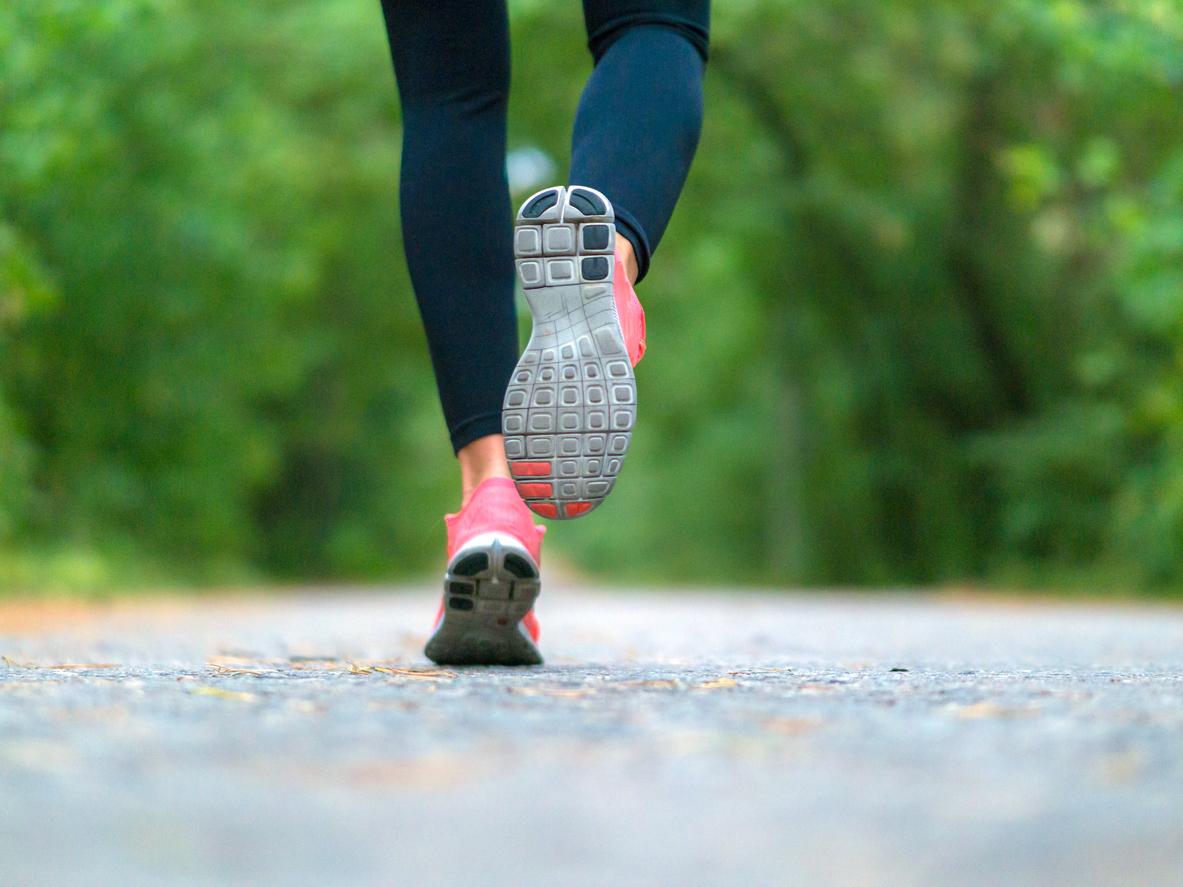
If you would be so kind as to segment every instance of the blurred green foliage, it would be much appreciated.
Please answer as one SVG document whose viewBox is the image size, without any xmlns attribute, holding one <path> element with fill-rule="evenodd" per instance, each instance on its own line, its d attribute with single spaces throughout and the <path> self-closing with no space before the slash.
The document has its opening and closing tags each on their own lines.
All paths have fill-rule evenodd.
<svg viewBox="0 0 1183 887">
<path fill-rule="evenodd" d="M 553 528 L 551 548 L 616 579 L 878 584 L 964 581 L 1174 590 L 1183 588 L 1183 12 L 1179 0 L 825 0 L 732 0 L 716 3 L 706 129 L 694 173 L 643 292 L 651 347 L 639 378 L 642 417 L 623 484 L 594 518 Z M 374 578 L 440 568 L 443 511 L 455 505 L 456 481 L 402 256 L 397 210 L 398 106 L 377 2 L 357 1 L 14 0 L 0 7 L 0 588 L 251 577 Z M 542 150 L 563 174 L 573 112 L 588 67 L 578 3 L 512 2 L 515 41 L 511 147 Z"/>
</svg>

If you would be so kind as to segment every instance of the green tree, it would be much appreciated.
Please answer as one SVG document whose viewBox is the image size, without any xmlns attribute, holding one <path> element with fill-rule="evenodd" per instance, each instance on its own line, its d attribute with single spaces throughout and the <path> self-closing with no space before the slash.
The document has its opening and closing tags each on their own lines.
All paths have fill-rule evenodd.
<svg viewBox="0 0 1183 887">
<path fill-rule="evenodd" d="M 1183 581 L 1183 139 L 1183 7 L 1178 2 L 750 0 L 716 4 L 706 131 L 687 189 L 643 292 L 652 347 L 639 374 L 641 421 L 621 486 L 592 519 L 554 528 L 549 548 L 617 578 L 827 584 L 973 581 L 1179 590 Z M 0 8 L 0 563 L 44 551 L 83 552 L 100 564 L 151 564 L 151 575 L 195 580 L 242 575 L 367 578 L 439 568 L 443 511 L 454 506 L 454 473 L 401 252 L 397 210 L 399 115 L 378 3 L 112 1 L 16 0 Z M 563 178 L 573 113 L 589 66 L 578 4 L 515 0 L 511 148 L 548 156 Z"/>
</svg>

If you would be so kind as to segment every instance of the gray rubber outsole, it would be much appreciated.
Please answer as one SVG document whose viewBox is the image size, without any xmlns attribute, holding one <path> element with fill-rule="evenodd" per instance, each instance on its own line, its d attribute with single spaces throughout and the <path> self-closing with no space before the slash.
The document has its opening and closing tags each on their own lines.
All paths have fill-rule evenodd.
<svg viewBox="0 0 1183 887">
<path fill-rule="evenodd" d="M 540 569 L 529 553 L 506 537 L 488 534 L 462 547 L 449 562 L 444 581 L 444 617 L 426 645 L 425 655 L 440 665 L 536 665 L 544 662 L 540 650 L 521 626 L 521 620 L 533 606 L 541 590 Z"/>
<path fill-rule="evenodd" d="M 617 315 L 613 291 L 615 233 L 611 203 L 596 190 L 580 186 L 546 188 L 524 202 L 515 222 L 514 243 L 516 265 L 533 318 L 532 336 L 510 379 L 503 406 L 502 423 L 506 452 L 519 494 L 534 513 L 552 519 L 574 518 L 592 511 L 612 491 L 630 442 L 636 415 L 636 383 Z"/>
</svg>

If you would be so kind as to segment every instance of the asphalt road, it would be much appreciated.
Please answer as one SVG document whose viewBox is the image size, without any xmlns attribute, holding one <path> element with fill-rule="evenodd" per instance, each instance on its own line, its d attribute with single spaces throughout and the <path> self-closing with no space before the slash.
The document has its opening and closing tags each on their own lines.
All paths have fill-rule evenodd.
<svg viewBox="0 0 1183 887">
<path fill-rule="evenodd" d="M 435 602 L 431 590 L 319 591 L 265 598 L 228 598 L 42 610 L 0 609 L 0 885 L 272 884 L 1045 885 L 1183 884 L 1183 609 L 939 599 L 896 593 L 865 597 L 687 591 L 543 594 L 544 666 L 536 669 L 435 669 L 419 653 Z"/>
</svg>

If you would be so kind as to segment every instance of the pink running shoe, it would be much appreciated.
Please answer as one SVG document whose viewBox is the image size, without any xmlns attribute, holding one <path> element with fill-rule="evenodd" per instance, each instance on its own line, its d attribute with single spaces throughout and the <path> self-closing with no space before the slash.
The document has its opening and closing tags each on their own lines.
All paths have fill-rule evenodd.
<svg viewBox="0 0 1183 887">
<path fill-rule="evenodd" d="M 540 630 L 532 607 L 540 592 L 540 551 L 545 528 L 535 525 L 510 479 L 493 477 L 480 484 L 460 513 L 445 515 L 448 535 L 448 564 L 444 582 L 444 593 L 433 632 L 424 650 L 428 658 L 439 664 L 474 665 L 535 665 L 543 662 L 538 645 Z"/>
<path fill-rule="evenodd" d="M 612 491 L 629 445 L 636 415 L 636 386 L 633 368 L 645 351 L 645 315 L 615 251 L 616 234 L 612 206 L 601 192 L 582 186 L 547 188 L 525 201 L 516 219 L 514 243 L 517 268 L 533 315 L 533 333 L 507 387 L 502 417 L 506 454 L 521 497 L 533 512 L 551 519 L 575 518 L 591 511 Z"/>
</svg>

